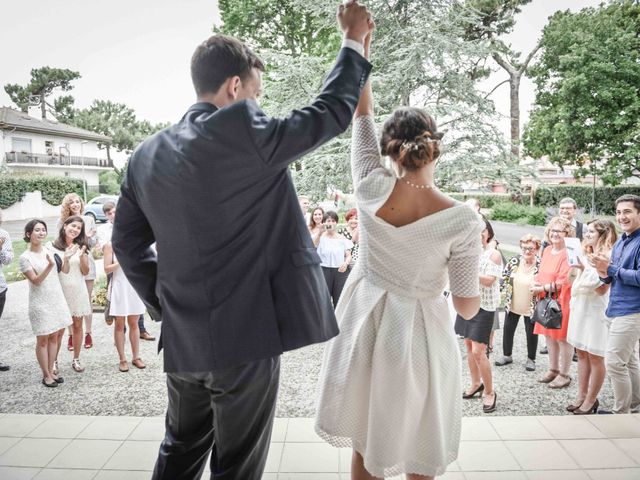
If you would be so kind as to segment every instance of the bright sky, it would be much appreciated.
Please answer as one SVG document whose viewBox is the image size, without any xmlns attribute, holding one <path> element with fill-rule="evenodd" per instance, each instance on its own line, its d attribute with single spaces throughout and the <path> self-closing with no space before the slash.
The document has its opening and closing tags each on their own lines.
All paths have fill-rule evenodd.
<svg viewBox="0 0 640 480">
<path fill-rule="evenodd" d="M 4 20 L 0 33 L 0 44 L 5 45 L 0 62 L 0 86 L 10 83 L 27 84 L 31 68 L 45 66 L 71 69 L 81 72 L 82 78 L 75 81 L 71 94 L 76 98 L 76 107 L 86 107 L 95 99 L 105 99 L 124 103 L 135 109 L 139 118 L 154 122 L 177 121 L 195 100 L 189 74 L 189 60 L 196 45 L 209 36 L 213 23 L 219 21 L 216 0 L 113 0 L 106 2 L 79 0 L 22 0 L 3 3 L 2 10 Z M 586 6 L 596 6 L 601 0 L 533 0 L 518 17 L 515 31 L 510 37 L 515 49 L 528 53 L 539 37 L 548 16 L 559 10 L 578 10 Z M 521 85 L 521 108 L 524 118 L 534 100 L 533 85 L 526 78 Z M 500 112 L 508 116 L 508 86 L 504 85 L 492 95 Z M 0 105 L 12 106 L 10 99 L 1 88 Z M 508 77 L 499 70 L 494 76 L 494 85 Z M 506 117 L 501 126 L 507 136 L 509 126 Z"/>
</svg>

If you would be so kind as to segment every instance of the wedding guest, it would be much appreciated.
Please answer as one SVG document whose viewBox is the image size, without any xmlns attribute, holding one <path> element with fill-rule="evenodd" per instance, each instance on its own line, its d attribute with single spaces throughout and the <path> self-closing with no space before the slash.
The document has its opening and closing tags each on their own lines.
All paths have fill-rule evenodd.
<svg viewBox="0 0 640 480">
<path fill-rule="evenodd" d="M 455 324 L 455 333 L 464 338 L 467 354 L 467 362 L 472 383 L 468 389 L 463 392 L 462 398 L 471 399 L 477 394 L 483 392 L 483 413 L 490 413 L 496 410 L 497 396 L 494 389 L 491 365 L 488 359 L 487 354 L 494 321 L 495 312 L 500 302 L 499 279 L 502 272 L 502 260 L 499 252 L 490 245 L 495 235 L 492 226 L 486 218 L 482 217 L 485 227 L 481 233 L 481 243 L 483 250 L 479 264 L 480 302 L 480 311 L 470 320 L 465 320 L 461 315 L 457 316 Z"/>
<path fill-rule="evenodd" d="M 87 294 L 85 282 L 85 277 L 89 271 L 89 257 L 86 237 L 84 231 L 84 223 L 82 217 L 73 215 L 64 221 L 58 237 L 50 247 L 63 259 L 60 275 L 60 282 L 72 317 L 73 341 L 73 353 L 72 368 L 79 373 L 84 372 L 85 368 L 80 361 L 80 354 L 82 346 L 83 317 L 91 312 L 91 306 Z"/>
<path fill-rule="evenodd" d="M 33 219 L 26 224 L 24 230 L 24 241 L 29 245 L 19 259 L 19 268 L 29 282 L 29 299 L 28 303 L 29 319 L 33 332 L 36 337 L 36 357 L 42 373 L 42 384 L 47 387 L 55 387 L 64 382 L 63 377 L 58 375 L 55 366 L 58 349 L 59 339 L 63 334 L 65 327 L 71 323 L 71 315 L 58 276 L 56 263 L 53 252 L 43 246 L 47 233 L 47 225 L 43 220 Z M 62 253 L 65 262 L 67 262 L 72 249 Z"/>
<path fill-rule="evenodd" d="M 614 245 L 610 259 L 605 254 L 593 254 L 590 260 L 596 268 L 603 283 L 611 285 L 609 300 L 606 312 L 611 321 L 605 354 L 605 364 L 613 388 L 614 398 L 613 413 L 625 413 L 640 411 L 640 369 L 638 357 L 638 342 L 640 338 L 640 196 L 627 194 L 616 199 L 616 219 L 623 233 Z"/>
<path fill-rule="evenodd" d="M 547 383 L 549 387 L 557 389 L 566 387 L 571 383 L 570 370 L 573 353 L 573 347 L 566 340 L 569 321 L 571 290 L 571 284 L 568 276 L 570 267 L 568 261 L 564 238 L 574 236 L 575 232 L 569 221 L 561 217 L 555 217 L 550 220 L 545 230 L 545 238 L 549 244 L 544 250 L 542 254 L 539 271 L 534 280 L 531 290 L 534 295 L 541 300 L 548 292 L 556 295 L 562 311 L 562 323 L 560 329 L 548 329 L 537 323 L 534 327 L 534 334 L 545 335 L 549 358 L 549 370 L 538 381 L 542 383 Z"/>
<path fill-rule="evenodd" d="M 461 423 L 460 374 L 460 354 L 450 322 L 446 299 L 442 293 L 449 277 L 454 306 L 466 318 L 472 318 L 479 309 L 478 281 L 468 282 L 470 276 L 477 278 L 481 228 L 477 215 L 468 208 L 440 192 L 434 185 L 434 173 L 441 135 L 432 117 L 419 108 L 398 108 L 384 124 L 380 143 L 382 154 L 390 156 L 395 173 L 383 167 L 376 139 L 371 88 L 367 81 L 356 111 L 352 133 L 352 172 L 359 212 L 360 247 L 358 261 L 350 275 L 336 312 L 342 332 L 327 347 L 320 377 L 316 432 L 335 447 L 352 447 L 351 479 L 389 477 L 405 473 L 410 480 L 429 479 L 442 474 L 457 455 Z"/>
<path fill-rule="evenodd" d="M 583 242 L 583 257 L 579 257 L 580 263 L 572 267 L 570 274 L 572 285 L 570 305 L 570 316 L 567 334 L 567 342 L 577 350 L 578 360 L 578 385 L 577 398 L 565 409 L 578 415 L 596 413 L 599 405 L 598 396 L 605 378 L 605 370 L 604 357 L 609 330 L 605 312 L 609 298 L 609 286 L 601 282 L 596 269 L 585 259 L 590 255 L 603 255 L 609 257 L 617 236 L 614 224 L 607 220 L 593 220 L 587 224 L 587 230 Z"/>
<path fill-rule="evenodd" d="M 84 208 L 84 204 L 81 198 L 75 193 L 68 193 L 63 199 L 61 209 L 61 216 L 56 227 L 59 230 L 67 219 L 72 215 L 81 216 L 84 223 L 84 230 L 87 246 L 89 267 L 89 271 L 85 277 L 85 283 L 90 305 L 92 301 L 92 295 L 94 284 L 96 277 L 96 266 L 91 251 L 98 241 L 95 218 L 90 215 L 83 215 Z M 93 344 L 92 333 L 92 309 L 84 318 L 85 327 L 84 344 L 85 349 L 92 348 Z M 73 341 L 71 328 L 69 331 L 69 335 L 67 347 L 69 351 L 73 350 Z"/>
<path fill-rule="evenodd" d="M 530 290 L 531 286 L 534 282 L 534 276 L 538 273 L 540 262 L 538 255 L 541 243 L 540 239 L 530 234 L 526 234 L 520 240 L 521 254 L 512 257 L 503 270 L 501 288 L 505 296 L 505 302 L 504 306 L 506 315 L 503 333 L 503 355 L 501 359 L 495 361 L 495 366 L 504 366 L 513 362 L 512 354 L 514 337 L 520 318 L 524 316 L 524 327 L 526 336 L 527 352 L 527 360 L 525 366 L 526 371 L 535 371 L 536 366 L 535 362 L 538 339 L 538 335 L 534 334 L 534 326 L 531 320 L 533 305 L 533 296 Z"/>
<path fill-rule="evenodd" d="M 324 214 L 323 227 L 319 230 L 317 234 L 312 236 L 313 241 L 321 261 L 321 266 L 334 307 L 337 305 L 345 283 L 349 274 L 348 269 L 351 259 L 351 250 L 355 244 L 337 232 L 338 216 L 336 212 L 329 211 Z"/>
<path fill-rule="evenodd" d="M 3 265 L 9 265 L 13 259 L 13 252 L 12 243 L 8 232 L 0 228 L 0 318 L 1 320 L 5 304 L 8 286 L 2 271 L 3 269 Z M 10 370 L 10 366 L 0 361 L 0 371 L 6 371 Z M 0 227 L 2 224 L 2 211 L 0 208 Z"/>
<path fill-rule="evenodd" d="M 305 218 L 305 223 L 309 223 L 310 217 L 308 211 L 310 204 L 310 200 L 308 196 L 304 195 L 298 195 L 298 202 L 299 202 L 303 217 Z"/>
<path fill-rule="evenodd" d="M 104 257 L 104 269 L 106 274 L 112 274 L 110 294 L 110 314 L 115 318 L 114 339 L 119 358 L 119 371 L 128 372 L 129 368 L 125 353 L 125 322 L 129 330 L 129 337 L 132 354 L 132 364 L 141 370 L 146 367 L 139 354 L 139 339 L 138 318 L 145 310 L 144 304 L 131 285 L 122 271 L 113 252 L 111 242 L 107 242 L 103 247 Z"/>
<path fill-rule="evenodd" d="M 312 237 L 318 235 L 323 229 L 323 222 L 325 215 L 324 210 L 320 207 L 315 207 L 312 211 L 310 217 L 308 225 L 309 231 Z"/>
<path fill-rule="evenodd" d="M 103 204 L 103 211 L 107 219 L 106 223 L 98 228 L 97 234 L 100 248 L 102 249 L 111 239 L 116 211 L 116 202 L 108 201 Z M 144 315 L 143 313 L 139 315 L 138 323 L 138 327 L 140 339 L 148 341 L 155 341 L 156 338 L 153 336 L 146 330 L 144 322 Z M 107 289 L 109 286 L 112 275 L 107 273 Z M 126 333 L 126 325 L 124 329 Z"/>
<path fill-rule="evenodd" d="M 354 244 L 351 250 L 351 260 L 349 265 L 349 269 L 352 269 L 355 265 L 358 255 L 359 240 L 358 219 L 357 209 L 351 208 L 345 215 L 346 226 L 342 227 L 338 229 L 338 234 L 349 240 Z"/>
</svg>

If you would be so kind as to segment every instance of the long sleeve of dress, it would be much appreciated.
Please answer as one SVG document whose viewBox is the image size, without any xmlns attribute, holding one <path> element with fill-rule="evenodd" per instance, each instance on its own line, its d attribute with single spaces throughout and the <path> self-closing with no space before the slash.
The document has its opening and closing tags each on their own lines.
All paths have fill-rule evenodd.
<svg viewBox="0 0 640 480">
<path fill-rule="evenodd" d="M 380 159 L 381 159 L 374 122 L 372 116 L 358 116 L 353 122 L 351 152 L 351 168 L 354 188 L 372 171 L 381 166 Z"/>
</svg>

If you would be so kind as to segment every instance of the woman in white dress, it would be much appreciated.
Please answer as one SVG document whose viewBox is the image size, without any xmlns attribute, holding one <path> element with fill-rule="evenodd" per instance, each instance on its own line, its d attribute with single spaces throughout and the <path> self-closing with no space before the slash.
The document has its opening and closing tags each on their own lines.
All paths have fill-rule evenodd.
<svg viewBox="0 0 640 480">
<path fill-rule="evenodd" d="M 91 312 L 92 308 L 86 290 L 85 277 L 89 271 L 88 249 L 84 229 L 84 223 L 82 217 L 72 216 L 64 221 L 58 237 L 51 247 L 63 260 L 59 278 L 72 318 L 73 340 L 73 358 L 71 366 L 78 373 L 84 372 L 85 368 L 80 361 L 80 354 L 82 346 L 83 332 L 83 317 Z"/>
<path fill-rule="evenodd" d="M 41 245 L 47 236 L 47 227 L 45 221 L 34 219 L 27 223 L 24 230 L 24 240 L 30 245 L 20 257 L 19 262 L 20 270 L 25 276 L 29 282 L 29 318 L 33 332 L 36 337 L 36 357 L 42 372 L 42 383 L 47 387 L 56 387 L 64 381 L 62 377 L 58 376 L 54 366 L 57 356 L 59 339 L 63 334 L 65 327 L 71 323 L 70 313 L 61 286 L 53 253 Z"/>
<path fill-rule="evenodd" d="M 93 287 L 96 277 L 96 270 L 95 261 L 90 251 L 97 243 L 98 239 L 96 233 L 97 231 L 95 219 L 92 215 L 83 215 L 84 207 L 84 203 L 80 197 L 74 193 L 68 193 L 63 199 L 61 206 L 61 216 L 58 222 L 57 228 L 59 231 L 64 222 L 72 215 L 81 216 L 84 223 L 84 231 L 87 245 L 89 266 L 89 271 L 85 277 L 85 283 L 90 304 L 91 303 Z M 84 348 L 88 349 L 93 347 L 92 333 L 92 311 L 84 317 L 84 323 L 85 327 L 84 336 Z M 72 352 L 73 346 L 72 329 L 70 327 L 67 349 Z"/>
<path fill-rule="evenodd" d="M 139 316 L 145 312 L 144 304 L 131 285 L 124 274 L 114 254 L 110 240 L 103 247 L 104 272 L 113 274 L 109 287 L 110 291 L 110 308 L 109 313 L 115 318 L 114 341 L 119 357 L 119 371 L 128 372 L 129 368 L 125 353 L 125 323 L 127 324 L 132 353 L 132 364 L 141 370 L 146 367 L 139 354 L 139 344 L 140 334 L 138 324 Z"/>
<path fill-rule="evenodd" d="M 609 296 L 609 285 L 601 283 L 597 271 L 582 257 L 579 265 L 572 268 L 569 277 L 573 280 L 570 303 L 570 316 L 567 334 L 567 342 L 576 348 L 578 359 L 578 388 L 576 400 L 567 406 L 567 410 L 577 415 L 596 413 L 599 405 L 597 397 L 604 382 L 606 372 L 604 359 L 609 329 L 609 323 L 605 314 Z M 617 239 L 617 235 L 614 224 L 607 220 L 593 220 L 587 224 L 587 228 L 582 245 L 584 255 L 599 254 L 610 256 L 613 246 Z"/>
<path fill-rule="evenodd" d="M 373 102 L 370 83 L 366 84 L 355 113 L 352 149 L 352 172 L 359 212 L 360 243 L 359 258 L 347 281 L 336 311 L 341 333 L 327 345 L 319 383 L 316 432 L 334 447 L 352 447 L 352 479 L 365 479 L 406 474 L 409 479 L 428 478 L 442 474 L 457 457 L 461 422 L 461 361 L 459 347 L 451 325 L 444 289 L 449 279 L 454 306 L 464 318 L 474 317 L 479 307 L 478 266 L 482 225 L 476 213 L 438 191 L 434 185 L 434 171 L 440 135 L 432 118 L 420 109 L 402 108 L 395 111 L 384 125 L 381 141 L 382 153 L 390 157 L 395 173 L 382 167 L 373 117 Z M 365 53 L 368 57 L 369 37 L 365 43 Z"/>
</svg>

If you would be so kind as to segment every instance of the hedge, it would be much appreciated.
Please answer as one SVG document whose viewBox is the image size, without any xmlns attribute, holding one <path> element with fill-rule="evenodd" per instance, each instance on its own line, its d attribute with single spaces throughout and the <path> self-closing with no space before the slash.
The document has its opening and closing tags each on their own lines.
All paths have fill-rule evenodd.
<svg viewBox="0 0 640 480">
<path fill-rule="evenodd" d="M 82 197 L 83 193 L 83 181 L 79 179 L 75 179 L 63 177 L 39 176 L 4 176 L 0 178 L 0 208 L 6 208 L 20 201 L 27 192 L 40 191 L 43 199 L 52 205 L 60 205 L 64 196 L 69 193 L 75 192 Z"/>
<path fill-rule="evenodd" d="M 573 198 L 577 203 L 579 208 L 590 212 L 592 201 L 592 187 L 585 185 L 559 185 L 555 186 L 541 187 L 536 190 L 534 200 L 536 205 L 544 207 L 557 207 L 561 199 L 567 197 Z M 595 187 L 595 205 L 597 213 L 603 215 L 615 215 L 615 200 L 623 194 L 634 194 L 640 196 L 640 185 L 629 186 L 603 187 Z"/>
<path fill-rule="evenodd" d="M 447 193 L 447 195 L 459 201 L 464 202 L 471 198 L 477 198 L 480 202 L 481 208 L 488 209 L 492 208 L 499 203 L 510 203 L 517 199 L 519 204 L 520 203 L 528 205 L 530 201 L 530 194 L 523 194 L 516 198 L 511 194 L 507 193 L 479 193 L 475 194 L 469 193 Z"/>
<path fill-rule="evenodd" d="M 494 206 L 490 214 L 490 218 L 493 220 L 498 220 L 513 223 L 544 226 L 546 223 L 546 209 L 542 207 L 533 207 L 512 203 L 499 203 Z"/>
</svg>

